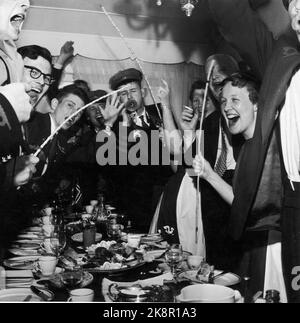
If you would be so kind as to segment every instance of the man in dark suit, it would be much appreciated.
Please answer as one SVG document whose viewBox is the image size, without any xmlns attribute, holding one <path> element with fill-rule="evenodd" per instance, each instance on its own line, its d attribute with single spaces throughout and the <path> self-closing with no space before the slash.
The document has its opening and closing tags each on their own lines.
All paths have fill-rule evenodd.
<svg viewBox="0 0 300 323">
<path fill-rule="evenodd" d="M 235 193 L 230 223 L 232 236 L 236 239 L 240 239 L 247 227 L 268 229 L 269 233 L 267 237 L 260 239 L 262 243 L 271 245 L 282 240 L 282 263 L 288 298 L 288 302 L 300 302 L 300 292 L 295 280 L 297 280 L 298 268 L 300 261 L 299 187 L 298 178 L 299 166 L 295 166 L 293 171 L 290 165 L 297 165 L 296 156 L 298 146 L 297 135 L 294 126 L 300 122 L 296 111 L 292 109 L 290 105 L 298 105 L 297 97 L 291 98 L 297 79 L 300 62 L 300 55 L 298 51 L 297 36 L 299 40 L 299 16 L 300 2 L 296 0 L 283 0 L 284 5 L 289 11 L 293 32 L 289 35 L 282 35 L 276 42 L 270 33 L 259 19 L 247 7 L 246 1 L 229 1 L 211 0 L 210 5 L 216 21 L 224 37 L 230 41 L 243 54 L 248 57 L 248 63 L 255 65 L 257 73 L 263 77 L 256 128 L 253 138 L 244 148 L 240 158 L 240 166 L 236 180 Z M 292 149 L 287 143 L 287 139 L 295 141 Z M 287 124 L 287 118 L 296 122 L 292 124 Z M 248 37 L 241 38 L 241 29 Z M 280 225 L 282 237 L 277 234 Z M 252 244 L 257 243 L 259 239 L 252 239 Z M 234 28 L 229 27 L 234 23 Z"/>
<path fill-rule="evenodd" d="M 118 188 L 118 195 L 120 206 L 127 214 L 129 218 L 133 221 L 133 225 L 137 230 L 146 232 L 148 230 L 156 204 L 166 180 L 170 174 L 169 166 L 161 166 L 161 159 L 163 146 L 159 138 L 159 130 L 161 123 L 158 111 L 155 106 L 145 106 L 144 99 L 147 90 L 141 86 L 143 76 L 141 72 L 135 69 L 131 68 L 119 72 L 110 78 L 110 86 L 112 90 L 123 89 L 117 97 L 114 97 L 107 107 L 102 111 L 106 124 L 106 130 L 108 134 L 111 130 L 115 135 L 117 143 L 117 161 L 114 168 L 114 179 Z M 153 145 L 153 136 L 157 139 Z M 101 158 L 98 153 L 98 164 Z M 154 158 L 155 164 L 152 163 Z"/>
</svg>

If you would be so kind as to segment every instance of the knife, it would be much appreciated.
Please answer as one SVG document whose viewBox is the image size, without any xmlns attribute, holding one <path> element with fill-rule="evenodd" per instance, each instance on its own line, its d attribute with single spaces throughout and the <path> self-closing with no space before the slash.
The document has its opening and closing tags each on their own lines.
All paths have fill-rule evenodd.
<svg viewBox="0 0 300 323">
<path fill-rule="evenodd" d="M 46 301 L 46 302 L 51 300 L 52 297 L 45 293 L 41 290 L 34 286 L 32 286 L 30 287 L 32 292 L 38 296 L 44 301 Z"/>
</svg>

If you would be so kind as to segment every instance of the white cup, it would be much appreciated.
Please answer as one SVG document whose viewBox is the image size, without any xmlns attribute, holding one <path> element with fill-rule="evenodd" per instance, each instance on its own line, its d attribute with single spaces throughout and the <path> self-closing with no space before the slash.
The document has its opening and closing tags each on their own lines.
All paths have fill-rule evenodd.
<svg viewBox="0 0 300 323">
<path fill-rule="evenodd" d="M 234 303 L 240 301 L 241 297 L 239 292 L 227 287 L 217 285 L 209 284 L 199 284 L 188 286 L 182 289 L 180 294 L 176 298 L 177 302 L 186 303 Z"/>
<path fill-rule="evenodd" d="M 51 223 L 51 216 L 49 215 L 45 216 L 42 217 L 42 221 L 43 225 L 50 225 Z"/>
<path fill-rule="evenodd" d="M 45 208 L 43 209 L 45 216 L 50 216 L 52 213 L 52 208 L 50 207 Z"/>
<path fill-rule="evenodd" d="M 70 296 L 68 300 L 68 302 L 93 302 L 94 298 L 94 292 L 92 289 L 82 288 L 81 289 L 77 289 L 70 291 Z"/>
<path fill-rule="evenodd" d="M 127 237 L 127 242 L 128 246 L 134 248 L 138 248 L 140 244 L 141 239 L 141 235 L 139 234 L 128 234 Z"/>
<path fill-rule="evenodd" d="M 202 262 L 203 262 L 204 258 L 203 256 L 193 255 L 191 255 L 187 257 L 187 263 L 190 269 L 195 270 L 199 269 Z"/>
<path fill-rule="evenodd" d="M 54 253 L 53 252 L 53 251 L 51 247 L 51 239 L 48 237 L 46 237 L 41 244 L 41 248 L 48 254 Z"/>
<path fill-rule="evenodd" d="M 50 237 L 54 230 L 54 225 L 50 224 L 46 224 L 48 225 L 43 225 L 42 227 L 44 236 L 46 237 Z"/>
<path fill-rule="evenodd" d="M 98 201 L 96 200 L 91 200 L 90 203 L 91 206 L 95 207 L 98 203 Z"/>
<path fill-rule="evenodd" d="M 94 207 L 91 205 L 89 205 L 85 207 L 86 211 L 88 214 L 92 214 Z"/>
<path fill-rule="evenodd" d="M 42 256 L 38 258 L 38 263 L 37 261 L 38 267 L 38 268 L 42 274 L 42 275 L 47 276 L 51 276 L 55 271 L 58 259 L 54 256 Z"/>
</svg>

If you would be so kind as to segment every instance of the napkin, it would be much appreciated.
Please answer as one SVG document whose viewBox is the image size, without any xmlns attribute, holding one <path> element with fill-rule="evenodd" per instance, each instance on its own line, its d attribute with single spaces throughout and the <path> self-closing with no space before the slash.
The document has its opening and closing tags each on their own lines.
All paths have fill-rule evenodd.
<svg viewBox="0 0 300 323">
<path fill-rule="evenodd" d="M 103 279 L 102 284 L 102 293 L 106 302 L 112 302 L 108 294 L 108 289 L 111 284 L 116 284 L 120 287 L 129 287 L 133 285 L 138 284 L 142 286 L 143 287 L 155 285 L 160 285 L 161 287 L 166 279 L 168 281 L 173 280 L 173 275 L 169 272 L 155 277 L 143 280 L 139 280 L 132 282 L 118 282 L 112 281 L 106 278 Z"/>
</svg>

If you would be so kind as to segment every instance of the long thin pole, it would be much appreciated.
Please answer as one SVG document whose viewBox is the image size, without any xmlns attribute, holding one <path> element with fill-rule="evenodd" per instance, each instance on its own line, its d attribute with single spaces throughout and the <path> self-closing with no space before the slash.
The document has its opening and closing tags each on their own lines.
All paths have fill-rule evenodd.
<svg viewBox="0 0 300 323">
<path fill-rule="evenodd" d="M 140 61 L 132 48 L 124 36 L 120 29 L 113 20 L 110 15 L 106 10 L 102 4 L 101 7 L 101 8 L 106 16 L 118 33 L 123 41 L 125 45 L 128 49 L 133 60 L 135 60 L 140 69 L 144 76 L 145 81 L 149 89 L 150 94 L 153 101 L 157 110 L 158 115 L 161 121 L 162 121 L 162 116 L 155 99 L 152 89 L 146 74 Z"/>
<path fill-rule="evenodd" d="M 109 93 L 99 98 L 98 98 L 84 106 L 78 110 L 76 111 L 65 120 L 64 121 L 54 132 L 54 133 L 49 136 L 38 149 L 33 155 L 33 156 L 37 157 L 43 149 L 54 137 L 63 126 L 80 113 L 92 105 L 117 93 L 124 90 L 124 89 L 126 86 L 120 89 Z"/>
<path fill-rule="evenodd" d="M 208 73 L 207 78 L 205 90 L 204 98 L 201 111 L 200 126 L 198 136 L 198 152 L 202 152 L 201 151 L 202 129 L 203 125 L 205 110 L 207 100 L 209 85 L 214 66 L 215 62 L 214 63 L 214 59 L 211 63 Z M 197 181 L 197 192 L 196 190 L 197 198 L 196 209 L 195 230 L 195 239 L 196 245 L 198 242 L 199 220 L 199 216 L 201 207 L 201 201 L 200 180 L 200 174 L 198 174 Z M 201 155 L 204 160 L 203 154 L 201 154 Z"/>
</svg>

